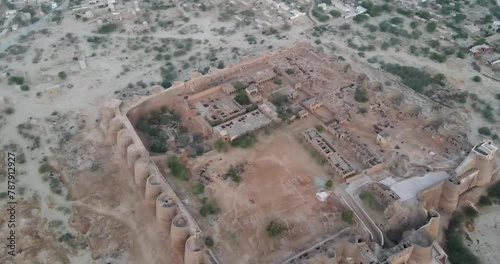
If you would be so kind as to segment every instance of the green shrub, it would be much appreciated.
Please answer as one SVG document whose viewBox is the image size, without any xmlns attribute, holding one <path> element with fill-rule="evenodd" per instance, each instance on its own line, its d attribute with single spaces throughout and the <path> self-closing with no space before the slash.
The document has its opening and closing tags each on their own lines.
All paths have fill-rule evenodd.
<svg viewBox="0 0 500 264">
<path fill-rule="evenodd" d="M 329 14 L 334 18 L 340 17 L 341 16 L 341 12 L 334 9 L 333 8 L 330 12 L 329 10 Z"/>
<path fill-rule="evenodd" d="M 67 78 L 67 74 L 63 71 L 62 71 L 58 73 L 59 78 L 63 80 L 65 80 Z"/>
<path fill-rule="evenodd" d="M 487 135 L 491 135 L 491 130 L 487 127 L 481 127 L 478 129 L 478 133 L 484 135 L 489 136 Z"/>
<path fill-rule="evenodd" d="M 22 84 L 24 85 L 20 85 L 22 86 L 20 87 L 22 91 L 29 91 L 30 89 L 30 87 L 26 84 Z"/>
<path fill-rule="evenodd" d="M 205 239 L 205 244 L 208 248 L 209 247 L 215 246 L 213 245 L 215 244 L 213 238 L 211 236 L 207 236 Z"/>
<path fill-rule="evenodd" d="M 25 80 L 24 77 L 20 76 L 11 76 L 13 77 L 9 77 L 8 82 L 9 85 L 13 84 L 22 85 L 23 85 Z"/>
<path fill-rule="evenodd" d="M 481 82 L 481 77 L 476 75 L 477 76 L 475 76 L 471 79 L 475 82 Z"/>
<path fill-rule="evenodd" d="M 53 171 L 55 169 L 48 163 L 44 163 L 40 165 L 39 170 L 38 168 L 39 173 L 43 174 L 49 172 Z"/>
<path fill-rule="evenodd" d="M 353 224 L 354 222 L 354 212 L 350 210 L 343 210 L 341 214 L 341 219 L 345 222 L 349 224 Z"/>
<path fill-rule="evenodd" d="M 324 127 L 320 124 L 319 124 L 315 126 L 315 128 L 319 133 L 320 131 L 320 133 L 324 131 Z"/>
<path fill-rule="evenodd" d="M 479 199 L 478 204 L 480 206 L 485 206 L 492 205 L 493 203 L 491 199 L 487 196 L 483 195 L 481 195 Z"/>
<path fill-rule="evenodd" d="M 357 23 L 361 23 L 367 21 L 369 18 L 370 17 L 364 14 L 359 14 L 355 16 L 354 15 L 353 21 L 355 21 Z"/>
<path fill-rule="evenodd" d="M 231 165 L 227 172 L 224 176 L 226 177 L 224 178 L 231 178 L 234 182 L 238 183 L 241 182 L 241 178 L 240 175 L 243 171 L 243 167 L 241 165 L 237 166 L 233 166 Z"/>
<path fill-rule="evenodd" d="M 247 134 L 249 135 L 244 135 L 239 137 L 231 142 L 231 145 L 235 147 L 246 148 L 251 148 L 257 141 L 257 137 L 253 134 Z"/>
<path fill-rule="evenodd" d="M 109 23 L 109 24 L 102 25 L 98 30 L 97 32 L 100 34 L 109 34 L 113 32 L 117 29 L 117 25 L 113 23 Z"/>
<path fill-rule="evenodd" d="M 360 87 L 360 86 L 356 88 L 354 97 L 355 101 L 362 103 L 369 101 L 368 94 L 367 90 L 363 87 Z"/>
<path fill-rule="evenodd" d="M 277 85 L 281 85 L 282 84 L 282 80 L 280 78 L 276 78 L 272 81 Z"/>
<path fill-rule="evenodd" d="M 326 180 L 325 187 L 327 189 L 331 189 L 333 186 L 333 182 L 330 178 L 327 182 Z"/>
<path fill-rule="evenodd" d="M 234 99 L 241 105 L 249 105 L 251 103 L 250 100 L 247 95 L 245 90 L 241 90 L 237 92 L 235 97 Z"/>
<path fill-rule="evenodd" d="M 427 23 L 426 28 L 427 32 L 431 32 L 429 33 L 435 32 L 435 31 L 437 27 L 437 23 L 433 21 L 430 21 L 432 22 Z"/>
<path fill-rule="evenodd" d="M 207 198 L 203 198 L 202 201 L 202 206 L 199 211 L 201 216 L 205 217 L 209 215 L 214 215 L 220 213 L 220 209 L 215 201 L 213 201 Z"/>
<path fill-rule="evenodd" d="M 472 206 L 468 205 L 463 208 L 463 211 L 466 216 L 470 218 L 476 218 L 479 214 Z"/>
<path fill-rule="evenodd" d="M 214 147 L 218 152 L 226 152 L 228 151 L 228 147 L 226 143 L 223 139 L 220 138 L 215 142 Z"/>
<path fill-rule="evenodd" d="M 204 193 L 205 187 L 203 183 L 199 183 L 195 184 L 192 188 L 192 193 L 196 195 L 199 195 Z"/>
<path fill-rule="evenodd" d="M 187 181 L 189 176 L 189 172 L 185 165 L 181 163 L 178 157 L 176 156 L 172 156 L 167 160 L 167 165 L 170 170 L 170 171 L 174 177 L 184 181 Z"/>
<path fill-rule="evenodd" d="M 499 100 L 500 100 L 500 93 L 497 93 L 495 96 L 496 99 Z"/>
<path fill-rule="evenodd" d="M 449 261 L 453 264 L 461 264 L 465 263 L 470 264 L 480 264 L 479 260 L 465 245 L 463 240 L 464 232 L 462 226 L 466 216 L 461 212 L 454 212 L 449 222 L 448 227 L 444 232 L 444 236 L 446 240 L 446 248 L 448 249 Z"/>
<path fill-rule="evenodd" d="M 284 225 L 280 223 L 273 221 L 271 221 L 267 227 L 266 230 L 269 237 L 274 238 L 278 237 L 282 234 L 285 229 Z"/>
</svg>

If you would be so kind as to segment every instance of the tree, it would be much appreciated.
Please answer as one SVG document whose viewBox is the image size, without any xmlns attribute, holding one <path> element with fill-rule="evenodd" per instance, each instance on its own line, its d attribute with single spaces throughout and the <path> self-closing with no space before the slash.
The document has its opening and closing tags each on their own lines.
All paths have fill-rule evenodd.
<svg viewBox="0 0 500 264">
<path fill-rule="evenodd" d="M 275 78 L 273 82 L 277 85 L 281 85 L 282 84 L 282 80 L 279 78 Z"/>
<path fill-rule="evenodd" d="M 67 78 L 67 74 L 63 71 L 62 71 L 58 73 L 59 78 L 63 80 L 65 80 Z"/>
<path fill-rule="evenodd" d="M 165 153 L 167 151 L 167 147 L 164 141 L 156 140 L 155 140 L 151 143 L 150 148 L 150 150 L 155 153 Z"/>
<path fill-rule="evenodd" d="M 404 20 L 403 18 L 399 17 L 393 17 L 389 20 L 390 22 L 390 23 L 398 25 L 403 24 Z"/>
<path fill-rule="evenodd" d="M 281 235 L 285 229 L 285 227 L 280 223 L 273 221 L 271 221 L 267 227 L 266 230 L 269 237 L 274 238 L 275 238 Z"/>
<path fill-rule="evenodd" d="M 367 15 L 363 14 L 359 14 L 357 15 L 353 18 L 353 22 L 354 21 L 357 23 L 361 23 L 366 21 L 370 18 Z"/>
<path fill-rule="evenodd" d="M 225 65 L 223 61 L 219 61 L 217 67 L 219 69 L 224 69 L 225 67 Z"/>
<path fill-rule="evenodd" d="M 336 18 L 341 16 L 341 12 L 334 9 L 333 9 L 328 13 L 334 18 Z"/>
<path fill-rule="evenodd" d="M 478 133 L 484 135 L 488 136 L 491 135 L 491 130 L 487 127 L 481 127 L 478 129 Z"/>
<path fill-rule="evenodd" d="M 24 84 L 25 79 L 23 78 L 25 77 L 19 76 L 11 76 L 13 77 L 9 77 L 8 82 L 9 85 L 14 84 L 14 83 L 18 85 L 20 85 Z"/>
<path fill-rule="evenodd" d="M 117 25 L 113 23 L 110 23 L 108 24 L 103 25 L 98 29 L 97 33 L 102 34 L 109 34 L 116 30 L 117 29 Z"/>
<path fill-rule="evenodd" d="M 207 247 L 211 247 L 214 246 L 215 243 L 214 242 L 213 238 L 211 236 L 207 236 L 205 239 L 205 243 Z"/>
<path fill-rule="evenodd" d="M 418 26 L 418 22 L 414 21 L 411 21 L 413 22 L 409 22 L 411 23 L 409 24 L 412 29 L 416 29 Z"/>
<path fill-rule="evenodd" d="M 368 94 L 367 90 L 363 87 L 358 86 L 355 91 L 355 93 L 354 97 L 355 101 L 362 103 L 369 101 Z"/>
<path fill-rule="evenodd" d="M 238 91 L 234 99 L 241 105 L 246 105 L 250 104 L 250 101 L 245 91 L 243 90 L 239 90 L 241 91 Z"/>
<path fill-rule="evenodd" d="M 29 91 L 30 89 L 30 87 L 26 84 L 22 84 L 24 85 L 20 85 L 22 86 L 20 87 L 22 91 Z"/>
<path fill-rule="evenodd" d="M 482 195 L 481 195 L 479 199 L 478 204 L 479 206 L 483 206 L 492 205 L 492 201 L 488 196 Z"/>
<path fill-rule="evenodd" d="M 479 214 L 472 206 L 468 205 L 463 208 L 463 211 L 466 216 L 470 218 L 476 218 Z"/>
<path fill-rule="evenodd" d="M 476 75 L 477 76 L 475 76 L 471 79 L 475 82 L 481 82 L 481 77 Z"/>
<path fill-rule="evenodd" d="M 437 23 L 433 21 L 432 21 L 428 23 L 427 22 L 426 28 L 427 32 L 433 33 L 433 31 L 434 33 L 437 27 Z"/>
<path fill-rule="evenodd" d="M 174 177 L 182 180 L 187 181 L 188 180 L 189 172 L 187 168 L 186 168 L 184 164 L 182 164 L 177 156 L 172 156 L 168 159 L 167 164 L 167 166 Z"/>
</svg>

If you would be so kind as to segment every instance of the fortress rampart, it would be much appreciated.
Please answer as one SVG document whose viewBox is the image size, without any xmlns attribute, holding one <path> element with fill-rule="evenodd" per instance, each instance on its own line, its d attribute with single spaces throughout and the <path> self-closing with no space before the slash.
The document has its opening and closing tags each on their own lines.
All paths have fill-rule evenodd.
<svg viewBox="0 0 500 264">
<path fill-rule="evenodd" d="M 237 78 L 241 78 L 245 70 L 252 69 L 275 67 L 268 61 L 275 58 L 299 56 L 306 53 L 323 60 L 315 54 L 308 51 L 308 44 L 300 43 L 293 47 L 281 50 L 275 53 L 267 53 L 254 58 L 246 58 L 239 64 L 230 66 L 223 70 L 213 70 L 209 75 L 192 74 L 192 80 L 185 82 L 175 82 L 172 88 L 166 90 L 159 86 L 152 87 L 153 94 L 148 96 L 134 98 L 130 105 L 126 106 L 118 99 L 111 100 L 102 107 L 99 127 L 102 133 L 104 142 L 112 146 L 116 153 L 116 157 L 122 161 L 133 174 L 135 184 L 143 194 L 146 201 L 150 203 L 155 203 L 155 212 L 158 223 L 163 227 L 170 230 L 170 239 L 172 250 L 183 256 L 175 260 L 180 263 L 192 264 L 208 262 L 218 263 L 212 252 L 206 249 L 202 240 L 202 232 L 195 220 L 190 214 L 154 162 L 150 160 L 149 153 L 135 130 L 134 125 L 141 115 L 157 110 L 164 106 L 184 99 L 181 94 L 194 94 Z"/>
</svg>

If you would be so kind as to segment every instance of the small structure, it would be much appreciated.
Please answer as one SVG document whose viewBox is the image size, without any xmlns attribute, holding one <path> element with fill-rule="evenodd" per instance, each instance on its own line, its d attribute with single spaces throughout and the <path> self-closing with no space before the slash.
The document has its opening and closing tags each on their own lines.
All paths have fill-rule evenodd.
<svg viewBox="0 0 500 264">
<path fill-rule="evenodd" d="M 500 27 L 500 21 L 494 21 L 493 23 L 493 27 L 496 28 Z"/>
<path fill-rule="evenodd" d="M 79 63 L 80 69 L 83 70 L 87 68 L 87 66 L 84 60 L 82 59 L 78 61 Z"/>
<path fill-rule="evenodd" d="M 324 11 L 325 9 L 326 11 L 327 6 L 326 3 L 321 3 L 316 6 Z"/>
<path fill-rule="evenodd" d="M 390 139 L 391 139 L 391 135 L 388 133 L 384 131 L 381 131 L 381 132 L 377 134 L 376 141 L 377 144 L 380 145 L 384 145 L 388 143 L 389 143 Z"/>
<path fill-rule="evenodd" d="M 469 53 L 474 56 L 479 56 L 486 52 L 491 52 L 491 47 L 485 44 L 481 44 L 483 45 L 477 45 L 471 48 L 470 47 Z"/>
<path fill-rule="evenodd" d="M 227 95 L 231 95 L 235 93 L 236 91 L 236 90 L 233 85 L 228 83 L 225 83 L 220 86 L 223 88 L 221 88 L 223 92 Z"/>
<path fill-rule="evenodd" d="M 6 13 L 5 14 L 7 18 L 12 17 L 10 16 L 16 15 L 17 11 L 15 10 L 8 10 L 4 12 Z"/>
<path fill-rule="evenodd" d="M 47 92 L 47 94 L 52 95 L 59 94 L 62 90 L 60 85 L 54 85 L 56 86 L 49 87 L 44 90 Z"/>
<path fill-rule="evenodd" d="M 5 106 L 6 104 L 4 96 L 0 96 L 0 108 L 6 107 Z"/>
<path fill-rule="evenodd" d="M 304 119 L 308 117 L 309 112 L 304 109 L 301 109 L 298 113 L 298 114 L 300 118 L 300 119 Z"/>
<path fill-rule="evenodd" d="M 289 20 L 295 19 L 297 18 L 305 15 L 305 13 L 301 12 L 298 10 L 295 9 L 290 11 L 291 17 L 290 15 Z"/>
<path fill-rule="evenodd" d="M 253 76 L 253 81 L 257 84 L 261 84 L 265 82 L 273 80 L 276 76 L 276 75 L 272 69 L 265 69 L 267 70 L 259 71 Z"/>
<path fill-rule="evenodd" d="M 287 86 L 280 88 L 274 91 L 273 92 L 273 96 L 279 94 L 286 95 L 289 100 L 293 100 L 297 98 L 298 96 L 298 95 L 297 91 L 290 86 L 287 85 Z"/>
<path fill-rule="evenodd" d="M 311 111 L 313 111 L 323 106 L 323 102 L 321 100 L 316 97 L 312 97 L 303 101 L 302 100 L 302 105 Z"/>
<path fill-rule="evenodd" d="M 246 93 L 251 102 L 255 104 L 260 103 L 263 101 L 263 98 L 260 92 L 259 91 L 257 86 L 253 85 L 250 86 L 245 89 L 245 91 Z"/>
<path fill-rule="evenodd" d="M 258 105 L 258 109 L 262 111 L 264 114 L 270 118 L 275 122 L 279 122 L 282 120 L 278 117 L 278 113 L 276 111 L 276 107 L 271 103 L 267 101 L 260 104 Z"/>
<path fill-rule="evenodd" d="M 272 122 L 272 120 L 264 114 L 261 110 L 257 109 L 244 115 L 237 117 L 226 122 L 213 128 L 214 132 L 216 132 L 219 136 L 224 138 L 227 140 L 232 141 L 243 135 L 248 134 L 255 131 L 269 126 Z"/>
</svg>

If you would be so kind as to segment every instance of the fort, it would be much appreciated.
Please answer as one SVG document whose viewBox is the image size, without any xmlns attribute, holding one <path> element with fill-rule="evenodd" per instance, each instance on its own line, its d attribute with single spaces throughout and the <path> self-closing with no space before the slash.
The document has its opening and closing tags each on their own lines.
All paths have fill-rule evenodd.
<svg viewBox="0 0 500 264">
<path fill-rule="evenodd" d="M 338 62 L 337 58 L 307 44 L 299 43 L 295 46 L 251 58 L 243 58 L 242 62 L 222 70 L 213 69 L 206 75 L 194 73 L 189 81 L 175 83 L 169 90 L 159 86 L 153 87 L 151 96 L 135 97 L 129 103 L 116 99 L 109 101 L 102 109 L 99 127 L 106 144 L 115 150 L 116 158 L 129 168 L 137 188 L 143 192 L 143 199 L 153 205 L 158 224 L 170 233 L 164 248 L 171 251 L 174 263 L 224 263 L 230 259 L 219 249 L 208 249 L 203 242 L 207 233 L 200 226 L 194 205 L 185 205 L 190 198 L 174 187 L 172 175 L 157 162 L 165 160 L 165 154 L 153 153 L 148 136 L 136 128 L 143 117 L 168 109 L 179 116 L 180 121 L 171 125 L 170 130 L 180 126 L 202 138 L 204 150 L 212 149 L 214 142 L 221 140 L 227 144 L 236 142 L 247 135 L 283 124 L 295 123 L 290 130 L 291 135 L 306 140 L 304 147 L 312 147 L 326 163 L 328 168 L 318 166 L 318 171 L 331 169 L 341 183 L 353 183 L 365 177 L 382 178 L 389 171 L 397 171 L 402 179 L 389 185 L 377 185 L 374 192 L 390 204 L 416 198 L 420 203 L 417 218 L 420 226 L 405 233 L 398 243 L 389 242 L 374 246 L 374 233 L 378 227 L 368 228 L 363 218 L 370 217 L 357 202 L 348 204 L 365 228 L 344 227 L 338 218 L 326 221 L 338 223 L 338 228 L 327 228 L 310 234 L 293 246 L 290 251 L 277 254 L 267 251 L 253 252 L 252 244 L 247 245 L 258 259 L 248 263 L 297 263 L 444 263 L 446 255 L 437 242 L 440 220 L 439 208 L 449 213 L 457 208 L 459 195 L 474 187 L 487 185 L 498 171 L 495 161 L 496 147 L 490 142 L 483 142 L 474 146 L 468 155 L 451 172 L 429 170 L 431 180 L 423 180 L 417 189 L 412 187 L 415 197 L 400 195 L 423 174 L 411 163 L 397 162 L 404 159 L 410 148 L 419 144 L 411 154 L 425 161 L 429 160 L 429 149 L 443 160 L 447 157 L 458 157 L 466 146 L 466 140 L 451 133 L 444 133 L 439 117 L 426 118 L 421 107 L 405 102 L 404 94 L 394 91 L 385 91 L 379 81 L 370 82 L 368 75 L 355 73 L 349 65 Z M 223 171 L 213 168 L 216 158 L 230 160 L 226 154 L 214 154 L 215 150 L 202 155 L 198 168 L 190 168 L 190 175 L 222 175 Z M 370 95 L 369 117 L 359 113 L 360 104 L 351 103 L 355 87 L 367 89 Z M 314 197 L 317 188 L 310 177 L 299 176 L 307 187 L 307 196 Z M 183 163 L 189 163 L 183 146 L 168 150 L 168 155 L 180 155 Z M 240 225 L 245 227 L 245 222 L 263 222 L 260 218 L 240 219 Z M 293 196 L 300 203 L 296 194 L 275 198 L 289 203 Z M 327 212 L 336 215 L 339 202 Z M 260 193 L 252 191 L 254 204 Z M 179 135 L 174 135 L 174 145 L 179 139 Z M 208 177 L 209 181 L 218 181 L 216 177 Z M 246 191 L 243 185 L 238 192 Z"/>
</svg>

